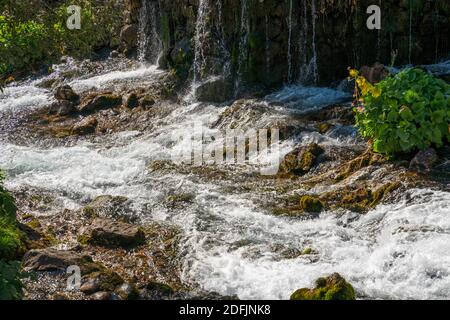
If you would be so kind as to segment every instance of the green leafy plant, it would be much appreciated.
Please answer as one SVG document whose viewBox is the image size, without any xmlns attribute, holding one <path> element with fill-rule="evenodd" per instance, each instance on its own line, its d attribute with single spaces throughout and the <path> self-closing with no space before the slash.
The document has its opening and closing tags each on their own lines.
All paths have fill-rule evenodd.
<svg viewBox="0 0 450 320">
<path fill-rule="evenodd" d="M 350 70 L 350 76 L 356 80 L 356 103 L 355 110 L 356 124 L 363 137 L 371 141 L 375 152 L 391 155 L 424 149 L 431 146 L 441 147 L 445 143 L 450 141 L 450 85 L 442 80 L 433 77 L 420 69 L 411 68 L 404 70 L 393 76 L 387 78 L 374 86 L 369 83 L 354 70 Z"/>
<path fill-rule="evenodd" d="M 23 275 L 20 271 L 20 261 L 12 261 L 8 262 L 0 260 L 0 300 L 19 300 L 22 296 L 22 286 L 21 279 Z"/>
<path fill-rule="evenodd" d="M 8 300 L 21 298 L 21 291 L 22 285 L 20 279 L 23 275 L 20 270 L 20 261 L 13 261 L 23 249 L 22 236 L 17 224 L 16 217 L 16 207 L 13 199 L 3 186 L 3 182 L 5 178 L 4 174 L 0 169 L 0 300 Z"/>
</svg>

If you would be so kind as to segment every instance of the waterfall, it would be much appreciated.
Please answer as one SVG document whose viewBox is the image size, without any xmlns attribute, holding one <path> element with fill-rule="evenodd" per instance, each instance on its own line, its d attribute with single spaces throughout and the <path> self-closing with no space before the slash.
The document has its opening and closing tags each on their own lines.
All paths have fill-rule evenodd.
<svg viewBox="0 0 450 320">
<path fill-rule="evenodd" d="M 300 51 L 300 67 L 299 76 L 298 80 L 300 84 L 317 84 L 319 76 L 318 72 L 317 61 L 316 31 L 316 0 L 312 0 L 311 5 L 311 44 L 309 47 L 308 44 L 309 27 L 308 22 L 308 10 L 306 2 L 304 3 L 303 20 L 302 29 L 300 33 L 300 44 L 301 42 Z M 311 57 L 308 61 L 308 48 L 311 47 Z"/>
<path fill-rule="evenodd" d="M 209 0 L 200 0 L 197 17 L 195 30 L 194 47 L 194 61 L 193 65 L 194 69 L 194 77 L 193 82 L 194 88 L 202 77 L 202 70 L 204 66 L 205 62 L 205 57 L 202 44 L 208 30 L 206 25 L 207 13 L 209 10 Z"/>
<path fill-rule="evenodd" d="M 266 68 L 266 76 L 269 77 L 270 73 L 270 66 L 271 62 L 270 51 L 270 44 L 269 21 L 269 17 L 266 13 L 265 20 L 265 42 Z"/>
<path fill-rule="evenodd" d="M 312 3 L 312 47 L 313 51 L 312 66 L 313 78 L 314 84 L 317 84 L 318 80 L 317 56 L 316 39 L 316 8 L 315 4 L 316 0 L 313 0 Z"/>
<path fill-rule="evenodd" d="M 138 24 L 138 48 L 137 53 L 139 62 L 144 62 L 148 61 L 154 64 L 156 64 L 162 52 L 162 42 L 159 36 L 158 28 L 159 22 L 159 5 L 157 1 L 148 1 L 143 0 L 139 13 Z"/>
<path fill-rule="evenodd" d="M 238 70 L 235 85 L 234 92 L 236 97 L 239 92 L 240 86 L 241 86 L 242 78 L 246 68 L 246 61 L 248 57 L 249 48 L 248 47 L 248 37 L 250 29 L 249 20 L 249 5 L 248 0 L 241 0 L 241 11 L 240 34 L 239 50 L 238 65 Z"/>
<path fill-rule="evenodd" d="M 292 16 L 293 4 L 292 0 L 290 0 L 289 3 L 289 8 L 288 27 L 289 32 L 288 37 L 288 54 L 287 52 L 288 58 L 288 75 L 287 82 L 290 83 L 292 78 L 292 56 L 291 49 L 292 29 Z"/>
</svg>

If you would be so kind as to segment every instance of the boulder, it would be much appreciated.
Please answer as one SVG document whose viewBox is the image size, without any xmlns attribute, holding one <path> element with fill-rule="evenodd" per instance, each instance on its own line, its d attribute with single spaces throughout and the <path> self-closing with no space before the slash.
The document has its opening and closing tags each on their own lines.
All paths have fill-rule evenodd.
<svg viewBox="0 0 450 320">
<path fill-rule="evenodd" d="M 72 129 L 72 134 L 78 135 L 82 135 L 94 133 L 98 124 L 98 122 L 96 118 L 92 116 L 83 119 L 74 125 Z"/>
<path fill-rule="evenodd" d="M 136 46 L 137 42 L 138 28 L 136 24 L 130 24 L 123 26 L 120 32 L 120 38 L 121 42 L 125 43 L 129 48 L 132 48 Z"/>
<path fill-rule="evenodd" d="M 122 98 L 121 96 L 109 93 L 103 93 L 98 95 L 89 95 L 84 99 L 79 107 L 79 112 L 94 112 L 102 109 L 106 109 L 116 107 L 122 105 Z"/>
<path fill-rule="evenodd" d="M 56 88 L 54 95 L 55 98 L 60 101 L 63 100 L 71 101 L 73 102 L 77 102 L 79 99 L 79 95 L 75 93 L 73 89 L 68 85 L 63 85 Z"/>
<path fill-rule="evenodd" d="M 139 295 L 139 293 L 134 285 L 130 283 L 124 283 L 118 287 L 115 292 L 122 300 L 130 300 L 137 299 Z"/>
<path fill-rule="evenodd" d="M 428 148 L 428 149 L 420 151 L 419 151 L 411 161 L 409 166 L 410 170 L 413 170 L 421 172 L 427 172 L 431 170 L 438 161 L 438 156 L 436 152 L 433 148 Z"/>
<path fill-rule="evenodd" d="M 293 300 L 355 300 L 355 292 L 351 284 L 348 283 L 342 276 L 335 272 L 334 274 L 326 278 L 319 278 L 316 282 L 316 287 L 313 289 L 303 288 L 298 290 L 291 295 L 290 299 Z"/>
<path fill-rule="evenodd" d="M 233 92 L 233 88 L 230 82 L 222 77 L 215 77 L 205 81 L 200 84 L 196 89 L 196 96 L 197 100 L 207 102 L 216 102 L 218 103 L 226 101 L 231 98 Z"/>
<path fill-rule="evenodd" d="M 317 159 L 324 151 L 320 146 L 315 143 L 310 144 L 310 145 L 297 148 L 291 152 L 286 155 L 280 165 L 280 171 L 283 173 L 291 173 L 300 175 L 305 174 L 311 170 L 313 166 L 317 165 Z"/>
<path fill-rule="evenodd" d="M 109 219 L 100 218 L 96 218 L 91 225 L 85 228 L 77 239 L 83 244 L 89 244 L 108 247 L 131 247 L 140 245 L 145 242 L 145 235 L 141 228 L 130 224 Z"/>
<path fill-rule="evenodd" d="M 69 266 L 76 265 L 80 267 L 84 271 L 91 271 L 100 269 L 100 266 L 93 262 L 89 256 L 84 256 L 77 253 L 76 252 L 59 250 L 52 248 L 48 248 L 44 249 L 37 249 L 28 251 L 23 258 L 23 266 L 25 271 L 53 271 L 57 270 L 62 271 L 66 271 Z"/>
<path fill-rule="evenodd" d="M 49 113 L 51 114 L 55 114 L 59 116 L 65 116 L 70 115 L 78 111 L 77 110 L 77 109 L 72 101 L 66 100 L 62 100 L 55 102 L 50 106 Z"/>
<path fill-rule="evenodd" d="M 132 109 L 139 106 L 139 101 L 138 97 L 136 93 L 130 93 L 123 96 L 122 101 L 122 105 L 128 108 Z"/>
<path fill-rule="evenodd" d="M 319 213 L 322 211 L 323 207 L 323 203 L 317 198 L 312 196 L 307 195 L 300 197 L 300 206 L 303 211 L 311 213 Z"/>
<path fill-rule="evenodd" d="M 155 98 L 149 95 L 145 95 L 139 99 L 139 106 L 145 109 L 146 108 L 147 108 L 154 105 L 156 103 Z"/>
</svg>

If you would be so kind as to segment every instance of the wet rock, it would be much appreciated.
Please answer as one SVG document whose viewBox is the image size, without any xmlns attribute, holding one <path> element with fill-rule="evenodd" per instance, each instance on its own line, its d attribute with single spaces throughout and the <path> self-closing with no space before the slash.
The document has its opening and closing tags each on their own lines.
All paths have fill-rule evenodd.
<svg viewBox="0 0 450 320">
<path fill-rule="evenodd" d="M 103 93 L 98 95 L 90 95 L 85 98 L 79 107 L 79 112 L 94 112 L 103 109 L 113 108 L 122 105 L 122 98 L 121 96 L 109 93 Z"/>
<path fill-rule="evenodd" d="M 57 270 L 62 271 L 66 271 L 67 267 L 74 265 L 80 266 L 83 271 L 100 269 L 99 265 L 95 264 L 90 257 L 81 255 L 75 252 L 69 251 L 64 251 L 51 248 L 47 248 L 45 249 L 41 249 L 31 250 L 26 253 L 23 258 L 23 266 L 26 271 L 53 271 Z"/>
<path fill-rule="evenodd" d="M 411 161 L 409 166 L 410 170 L 413 170 L 421 172 L 427 172 L 431 170 L 438 161 L 438 156 L 436 152 L 433 148 L 428 148 L 428 149 L 420 151 L 419 151 Z"/>
<path fill-rule="evenodd" d="M 92 224 L 84 229 L 78 239 L 79 239 L 80 243 L 86 244 L 90 244 L 108 247 L 129 247 L 141 245 L 145 242 L 145 235 L 141 228 L 130 224 L 109 219 L 97 218 L 92 223 Z"/>
<path fill-rule="evenodd" d="M 122 97 L 122 105 L 128 108 L 132 109 L 139 106 L 139 101 L 138 97 L 136 93 L 130 93 Z"/>
<path fill-rule="evenodd" d="M 118 58 L 119 56 L 119 52 L 117 50 L 113 50 L 113 52 L 112 50 L 109 56 L 111 58 Z"/>
<path fill-rule="evenodd" d="M 84 135 L 94 133 L 98 124 L 98 122 L 96 118 L 92 116 L 83 119 L 74 125 L 72 129 L 72 134 L 79 135 Z"/>
<path fill-rule="evenodd" d="M 389 71 L 385 68 L 383 64 L 376 62 L 372 67 L 364 66 L 361 68 L 360 73 L 362 76 L 372 84 L 376 84 L 384 79 L 389 75 Z"/>
<path fill-rule="evenodd" d="M 75 93 L 73 89 L 68 85 L 63 85 L 55 89 L 54 97 L 58 100 L 77 102 L 79 99 L 79 95 Z"/>
<path fill-rule="evenodd" d="M 139 295 L 139 293 L 134 285 L 130 283 L 124 283 L 118 287 L 115 292 L 122 300 L 130 300 L 137 299 Z"/>
<path fill-rule="evenodd" d="M 88 274 L 83 277 L 83 283 L 79 290 L 85 293 L 90 294 L 95 292 L 108 291 L 113 291 L 124 283 L 123 279 L 115 272 L 111 270 L 103 268 L 102 270 L 94 272 Z"/>
<path fill-rule="evenodd" d="M 297 148 L 293 151 L 287 154 L 280 165 L 280 171 L 283 173 L 291 173 L 299 175 L 305 174 L 311 170 L 313 166 L 317 165 L 317 158 L 325 151 L 318 145 L 314 143 L 308 146 L 304 147 L 304 146 Z"/>
<path fill-rule="evenodd" d="M 129 199 L 125 197 L 119 196 L 102 195 L 97 197 L 82 209 L 83 215 L 89 218 L 94 218 L 103 217 L 115 219 L 119 219 L 123 220 L 127 222 L 132 222 L 134 219 L 130 206 Z"/>
<path fill-rule="evenodd" d="M 232 86 L 229 81 L 228 81 L 222 77 L 217 77 L 203 82 L 196 90 L 196 97 L 199 101 L 210 102 L 219 102 L 217 103 L 223 102 L 231 98 L 232 92 Z"/>
<path fill-rule="evenodd" d="M 100 300 L 104 301 L 107 300 L 111 300 L 112 298 L 112 293 L 110 292 L 103 291 L 101 292 L 97 292 L 91 295 L 90 298 L 94 300 Z"/>
<path fill-rule="evenodd" d="M 319 278 L 316 282 L 316 287 L 313 289 L 303 288 L 298 290 L 291 295 L 291 300 L 355 300 L 355 292 L 351 284 L 348 283 L 342 276 L 335 272 L 334 274 L 326 278 Z"/>
<path fill-rule="evenodd" d="M 317 198 L 312 196 L 306 195 L 300 198 L 300 208 L 306 212 L 313 213 L 317 213 L 321 212 L 324 206 L 322 202 Z"/>
<path fill-rule="evenodd" d="M 139 106 L 143 108 L 144 109 L 154 105 L 156 103 L 155 98 L 149 95 L 145 95 L 139 99 Z"/>
<path fill-rule="evenodd" d="M 128 48 L 132 48 L 136 46 L 137 42 L 137 40 L 138 28 L 136 24 L 129 24 L 131 25 L 126 25 L 121 29 L 120 34 L 120 40 L 127 45 Z"/>
<path fill-rule="evenodd" d="M 62 100 L 60 101 L 55 102 L 50 106 L 49 111 L 50 114 L 55 114 L 59 116 L 65 116 L 70 115 L 78 111 L 77 110 L 77 109 L 72 101 L 66 100 Z"/>
<path fill-rule="evenodd" d="M 145 287 L 140 290 L 139 291 L 139 295 L 143 298 L 145 299 L 158 300 L 171 297 L 175 292 L 170 286 L 162 283 L 156 282 L 149 282 Z"/>
</svg>

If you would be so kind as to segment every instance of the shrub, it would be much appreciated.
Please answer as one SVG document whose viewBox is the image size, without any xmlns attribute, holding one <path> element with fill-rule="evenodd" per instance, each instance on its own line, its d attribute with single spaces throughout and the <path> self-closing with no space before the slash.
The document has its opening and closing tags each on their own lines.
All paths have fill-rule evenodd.
<svg viewBox="0 0 450 320">
<path fill-rule="evenodd" d="M 117 39 L 122 21 L 123 10 L 121 10 L 122 2 L 111 0 L 81 0 L 75 3 L 81 7 L 81 30 L 69 30 L 66 26 L 67 19 L 70 15 L 67 11 L 67 7 L 73 3 L 68 0 L 44 6 L 38 1 L 33 2 L 22 0 L 15 0 L 0 4 L 0 57 L 0 74 L 7 74 L 22 69 L 31 67 L 42 62 L 50 63 L 62 55 L 70 55 L 80 58 L 89 57 L 95 49 L 114 43 L 118 43 Z"/>
<path fill-rule="evenodd" d="M 4 189 L 3 184 L 4 175 L 0 170 L 0 259 L 11 260 L 15 258 L 22 249 L 22 235 L 18 228 L 16 218 L 16 207 L 13 199 L 9 193 Z"/>
<path fill-rule="evenodd" d="M 356 91 L 357 105 L 355 106 L 356 124 L 363 137 L 371 140 L 375 152 L 391 155 L 398 153 L 404 153 L 416 150 L 422 150 L 432 146 L 440 147 L 445 143 L 450 141 L 450 85 L 439 79 L 433 77 L 421 70 L 412 68 L 404 70 L 393 76 L 387 78 L 374 86 L 369 83 L 354 70 L 350 70 L 350 76 L 356 80 Z"/>
<path fill-rule="evenodd" d="M 22 294 L 21 290 L 22 286 L 21 279 L 22 275 L 20 271 L 20 262 L 18 261 L 8 262 L 0 260 L 0 300 L 16 300 L 21 298 Z"/>
<path fill-rule="evenodd" d="M 22 285 L 20 279 L 22 275 L 20 271 L 20 262 L 16 261 L 8 261 L 17 258 L 18 253 L 22 250 L 22 235 L 18 228 L 16 218 L 16 207 L 13 199 L 9 193 L 3 188 L 4 174 L 0 169 L 0 300 L 8 300 L 21 298 L 21 291 Z"/>
</svg>

